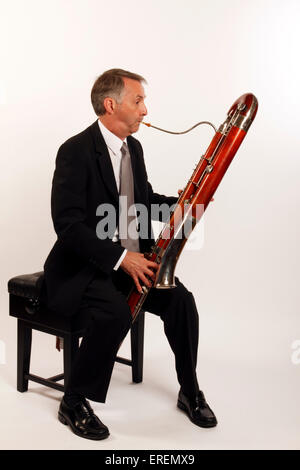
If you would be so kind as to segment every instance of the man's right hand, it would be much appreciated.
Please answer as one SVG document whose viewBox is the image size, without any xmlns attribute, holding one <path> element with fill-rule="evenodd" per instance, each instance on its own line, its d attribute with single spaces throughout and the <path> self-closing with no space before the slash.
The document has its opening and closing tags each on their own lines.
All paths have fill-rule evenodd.
<svg viewBox="0 0 300 470">
<path fill-rule="evenodd" d="M 146 259 L 142 253 L 139 253 L 128 251 L 120 266 L 125 272 L 131 276 L 137 288 L 138 292 L 142 293 L 142 288 L 140 284 L 140 281 L 149 288 L 153 285 L 147 277 L 148 275 L 154 282 L 156 277 L 155 271 L 156 272 L 159 266 L 158 264 L 152 261 Z"/>
</svg>

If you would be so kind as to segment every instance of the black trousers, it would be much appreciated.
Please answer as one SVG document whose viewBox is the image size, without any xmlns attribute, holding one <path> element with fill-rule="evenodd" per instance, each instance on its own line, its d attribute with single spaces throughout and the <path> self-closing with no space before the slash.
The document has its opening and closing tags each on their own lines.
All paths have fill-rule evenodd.
<svg viewBox="0 0 300 470">
<path fill-rule="evenodd" d="M 73 363 L 70 379 L 66 388 L 66 392 L 82 394 L 87 398 L 99 402 L 105 402 L 115 360 L 119 347 L 131 327 L 131 314 L 126 299 L 128 293 L 132 285 L 132 280 L 125 272 L 119 269 L 110 277 L 96 276 L 89 285 L 82 300 L 81 308 L 89 318 L 89 325 Z M 175 357 L 175 364 L 178 381 L 184 394 L 191 397 L 197 394 L 199 390 L 196 373 L 198 342 L 198 313 L 192 293 L 176 278 L 176 288 L 164 290 L 151 289 L 142 308 L 148 312 L 159 315 L 164 325 L 164 330 Z"/>
</svg>

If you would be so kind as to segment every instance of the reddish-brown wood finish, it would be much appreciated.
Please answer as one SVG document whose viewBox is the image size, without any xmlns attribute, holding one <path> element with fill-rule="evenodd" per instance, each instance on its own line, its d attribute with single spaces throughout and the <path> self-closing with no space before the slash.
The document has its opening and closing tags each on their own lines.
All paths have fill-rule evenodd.
<svg viewBox="0 0 300 470">
<path fill-rule="evenodd" d="M 177 201 L 177 205 L 168 222 L 164 227 L 151 253 L 144 255 L 151 260 L 160 263 L 168 246 L 171 243 L 178 228 L 182 222 L 182 217 L 187 204 L 189 204 L 192 216 L 195 218 L 195 224 L 200 220 L 235 155 L 243 140 L 250 125 L 255 117 L 258 105 L 255 96 L 251 94 L 245 94 L 236 100 L 229 110 L 227 119 L 214 136 L 206 152 L 201 158 L 184 190 Z M 138 314 L 140 308 L 146 297 L 148 290 L 141 294 L 139 294 L 134 286 L 127 299 L 134 320 Z M 176 256 L 178 258 L 187 240 L 183 238 Z M 202 204 L 204 211 L 197 211 L 197 205 Z M 247 126 L 242 122 L 248 119 Z M 208 173 L 209 165 L 212 171 Z"/>
</svg>

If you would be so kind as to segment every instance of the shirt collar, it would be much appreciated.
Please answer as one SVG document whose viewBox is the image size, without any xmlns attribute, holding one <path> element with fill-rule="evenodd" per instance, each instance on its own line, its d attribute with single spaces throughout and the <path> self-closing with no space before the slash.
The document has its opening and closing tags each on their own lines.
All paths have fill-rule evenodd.
<svg viewBox="0 0 300 470">
<path fill-rule="evenodd" d="M 107 146 L 115 155 L 118 155 L 124 142 L 127 143 L 127 139 L 123 140 L 118 137 L 106 128 L 104 124 L 98 119 L 98 121 L 99 127 L 104 139 Z"/>
</svg>

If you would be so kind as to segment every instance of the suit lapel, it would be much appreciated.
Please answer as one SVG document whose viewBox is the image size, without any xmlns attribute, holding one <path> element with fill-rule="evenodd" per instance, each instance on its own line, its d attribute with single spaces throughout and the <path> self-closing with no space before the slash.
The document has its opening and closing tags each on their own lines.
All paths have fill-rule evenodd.
<svg viewBox="0 0 300 470">
<path fill-rule="evenodd" d="M 96 158 L 99 171 L 103 178 L 103 181 L 107 189 L 114 201 L 118 204 L 118 199 L 119 197 L 115 179 L 114 173 L 110 156 L 106 145 L 98 124 L 98 120 L 91 126 L 91 130 L 95 146 L 96 154 Z"/>
<path fill-rule="evenodd" d="M 97 164 L 104 183 L 107 189 L 115 203 L 119 205 L 119 196 L 116 184 L 115 177 L 110 156 L 106 144 L 102 135 L 97 120 L 90 128 L 92 133 L 95 146 Z M 132 169 L 133 173 L 135 202 L 142 202 L 141 192 L 139 188 L 139 169 L 137 149 L 133 139 L 129 136 L 127 139 L 128 146 L 131 158 Z"/>
</svg>

